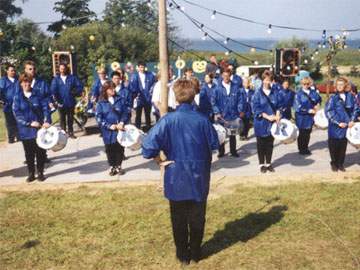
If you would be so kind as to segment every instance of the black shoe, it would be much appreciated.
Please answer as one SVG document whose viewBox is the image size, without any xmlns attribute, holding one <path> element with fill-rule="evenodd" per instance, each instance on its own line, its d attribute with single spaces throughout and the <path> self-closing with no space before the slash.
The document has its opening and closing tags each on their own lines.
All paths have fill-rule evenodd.
<svg viewBox="0 0 360 270">
<path fill-rule="evenodd" d="M 121 167 L 117 167 L 116 170 L 117 170 L 117 174 L 120 175 L 124 175 L 125 173 L 124 169 L 123 171 Z"/>
<path fill-rule="evenodd" d="M 128 160 L 130 158 L 124 155 L 123 160 Z"/>
<path fill-rule="evenodd" d="M 267 167 L 267 170 L 270 172 L 275 172 L 274 168 L 270 165 Z"/>
<path fill-rule="evenodd" d="M 11 144 L 15 143 L 15 139 L 14 138 L 10 138 L 8 141 L 9 144 Z"/>
<path fill-rule="evenodd" d="M 116 167 L 111 167 L 109 174 L 111 176 L 115 176 L 117 174 L 117 170 Z"/>
<path fill-rule="evenodd" d="M 331 165 L 331 169 L 333 172 L 337 172 L 338 171 L 338 167 L 336 165 L 332 164 Z"/>
<path fill-rule="evenodd" d="M 74 139 L 78 138 L 72 133 L 70 133 L 69 136 L 69 138 Z"/>
<path fill-rule="evenodd" d="M 220 158 L 224 157 L 224 153 L 220 153 L 216 156 L 219 158 Z"/>
<path fill-rule="evenodd" d="M 40 181 L 42 182 L 45 181 L 46 178 L 43 173 L 39 173 L 37 178 L 39 182 Z"/>
<path fill-rule="evenodd" d="M 346 170 L 343 165 L 339 166 L 338 165 L 338 170 L 342 172 L 345 172 Z"/>
<path fill-rule="evenodd" d="M 196 263 L 198 263 L 201 259 L 202 255 L 201 257 L 201 250 L 196 252 L 191 252 L 191 260 L 195 262 Z"/>
<path fill-rule="evenodd" d="M 231 156 L 234 157 L 238 158 L 239 156 L 239 154 L 235 152 L 236 153 L 231 153 Z"/>
<path fill-rule="evenodd" d="M 29 182 L 27 183 L 32 182 L 36 179 L 34 173 L 33 173 L 29 174 L 29 175 L 26 180 L 26 182 Z"/>
<path fill-rule="evenodd" d="M 261 174 L 262 173 L 266 173 L 267 170 L 266 166 L 261 166 L 260 169 Z"/>
</svg>

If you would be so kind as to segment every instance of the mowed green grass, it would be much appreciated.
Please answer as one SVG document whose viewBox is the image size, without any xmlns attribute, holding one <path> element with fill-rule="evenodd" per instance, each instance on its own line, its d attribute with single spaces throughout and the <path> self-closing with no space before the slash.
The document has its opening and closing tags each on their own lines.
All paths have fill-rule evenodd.
<svg viewBox="0 0 360 270">
<path fill-rule="evenodd" d="M 6 134 L 5 118 L 3 112 L 0 112 L 0 142 L 6 140 L 7 132 Z"/>
<path fill-rule="evenodd" d="M 83 186 L 75 190 L 39 191 L 24 193 L 2 193 L 0 200 L 0 269 L 181 269 L 175 258 L 169 215 L 168 203 L 156 188 L 151 186 L 124 188 L 100 188 Z M 203 249 L 205 257 L 199 264 L 190 264 L 189 269 L 359 269 L 360 247 L 360 176 L 355 183 L 331 184 L 295 184 L 267 187 L 252 187 L 240 186 L 234 187 L 234 192 L 208 202 L 206 230 Z"/>
</svg>

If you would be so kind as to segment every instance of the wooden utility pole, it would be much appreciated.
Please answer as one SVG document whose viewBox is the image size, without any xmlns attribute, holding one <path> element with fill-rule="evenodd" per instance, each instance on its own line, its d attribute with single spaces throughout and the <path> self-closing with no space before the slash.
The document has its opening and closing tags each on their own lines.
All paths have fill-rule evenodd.
<svg viewBox="0 0 360 270">
<path fill-rule="evenodd" d="M 159 68 L 161 76 L 161 98 L 160 113 L 161 117 L 167 113 L 168 109 L 168 71 L 169 66 L 168 59 L 167 31 L 167 19 L 166 0 L 158 0 L 159 22 Z"/>
</svg>

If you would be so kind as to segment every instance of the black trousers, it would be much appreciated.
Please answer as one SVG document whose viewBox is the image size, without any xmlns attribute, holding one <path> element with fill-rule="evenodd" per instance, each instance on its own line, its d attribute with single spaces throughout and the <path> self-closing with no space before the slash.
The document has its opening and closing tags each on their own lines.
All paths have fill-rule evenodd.
<svg viewBox="0 0 360 270">
<path fill-rule="evenodd" d="M 43 149 L 38 146 L 36 142 L 36 139 L 30 139 L 28 140 L 24 140 L 22 141 L 24 150 L 25 152 L 25 156 L 29 173 L 30 174 L 35 174 L 35 159 L 36 157 L 36 162 L 37 172 L 39 173 L 43 173 L 44 171 L 44 166 L 46 155 L 46 150 Z"/>
<path fill-rule="evenodd" d="M 338 139 L 333 138 L 329 138 L 328 140 L 328 144 L 331 160 L 331 165 L 338 167 L 342 167 L 344 164 L 347 146 L 347 140 L 346 138 Z"/>
<path fill-rule="evenodd" d="M 249 131 L 251 126 L 250 118 L 242 118 L 244 124 L 244 128 L 240 135 L 241 136 L 247 138 L 248 136 Z"/>
<path fill-rule="evenodd" d="M 74 107 L 70 107 L 72 108 L 59 108 L 60 122 L 61 129 L 68 132 L 68 134 L 73 134 L 74 113 Z M 67 130 L 66 128 L 67 126 Z"/>
<path fill-rule="evenodd" d="M 151 104 L 147 105 L 141 106 L 136 107 L 136 112 L 135 123 L 136 127 L 140 129 L 141 127 L 141 120 L 142 113 L 143 109 L 145 113 L 145 118 L 146 126 L 149 130 L 150 129 L 151 123 Z"/>
<path fill-rule="evenodd" d="M 271 136 L 263 137 L 257 137 L 257 148 L 259 164 L 261 165 L 266 163 L 267 164 L 271 164 L 272 158 L 273 149 L 274 143 L 274 138 L 270 135 Z"/>
<path fill-rule="evenodd" d="M 311 131 L 312 133 L 312 128 L 308 129 L 299 129 L 299 135 L 297 141 L 298 145 L 298 149 L 300 152 L 307 151 L 308 149 L 310 139 Z"/>
<path fill-rule="evenodd" d="M 200 260 L 201 254 L 201 245 L 204 233 L 205 223 L 206 207 L 207 201 L 199 202 L 189 200 L 185 201 L 170 201 L 170 211 L 173 234 L 173 236 L 176 248 L 176 255 L 179 260 L 187 260 L 191 258 Z"/>
<path fill-rule="evenodd" d="M 229 135 L 230 149 L 230 153 L 232 154 L 236 154 L 237 150 L 236 152 L 236 136 L 234 135 L 230 136 Z M 223 144 L 221 144 L 219 148 L 219 153 L 220 155 L 224 155 L 225 151 L 225 143 Z"/>
<path fill-rule="evenodd" d="M 117 166 L 121 166 L 124 156 L 124 147 L 122 146 L 117 142 L 113 144 L 105 144 L 105 150 L 107 157 L 108 162 L 111 167 Z"/>
<path fill-rule="evenodd" d="M 12 111 L 8 112 L 4 112 L 5 120 L 7 131 L 8 139 L 9 141 L 13 141 L 18 136 L 18 132 L 16 120 L 14 116 Z"/>
</svg>

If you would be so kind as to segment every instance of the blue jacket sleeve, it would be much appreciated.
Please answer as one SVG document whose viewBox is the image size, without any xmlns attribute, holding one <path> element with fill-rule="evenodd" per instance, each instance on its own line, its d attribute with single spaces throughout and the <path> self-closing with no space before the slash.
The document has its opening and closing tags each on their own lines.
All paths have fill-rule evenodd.
<svg viewBox="0 0 360 270">
<path fill-rule="evenodd" d="M 23 126 L 30 127 L 31 123 L 32 122 L 27 122 L 23 113 L 20 108 L 21 106 L 21 101 L 19 96 L 17 94 L 14 98 L 13 103 L 13 112 L 16 120 L 18 124 Z"/>
<path fill-rule="evenodd" d="M 301 96 L 298 92 L 298 94 L 296 94 L 294 102 L 294 109 L 296 113 L 302 114 L 306 115 L 309 114 L 307 108 L 305 108 L 302 104 L 301 100 Z"/>
<path fill-rule="evenodd" d="M 336 104 L 335 103 L 333 95 L 329 100 L 325 106 L 325 114 L 329 121 L 334 124 L 338 125 L 339 123 L 337 119 L 337 115 L 335 109 Z"/>
<path fill-rule="evenodd" d="M 52 123 L 51 114 L 48 104 L 49 98 L 44 98 L 42 99 L 41 100 L 41 105 L 43 113 L 44 119 L 43 118 L 44 122 L 44 123 L 48 123 L 50 124 Z"/>
<path fill-rule="evenodd" d="M 259 92 L 257 92 L 253 95 L 252 102 L 252 108 L 254 116 L 254 117 L 259 118 L 263 117 L 262 116 L 263 111 L 260 104 L 260 97 Z"/>
<path fill-rule="evenodd" d="M 208 142 L 210 146 L 212 151 L 219 149 L 219 145 L 220 146 L 218 137 L 217 133 L 215 129 L 210 121 L 208 121 L 208 131 L 205 133 L 209 134 L 208 141 Z"/>
<path fill-rule="evenodd" d="M 82 92 L 83 92 L 83 88 L 84 88 L 82 83 L 79 79 L 78 77 L 74 76 L 74 88 L 75 86 L 77 96 L 81 96 Z"/>
<path fill-rule="evenodd" d="M 218 105 L 218 92 L 216 88 L 211 98 L 211 102 L 213 109 L 214 114 L 219 114 L 221 113 Z"/>
<path fill-rule="evenodd" d="M 143 157 L 147 159 L 154 158 L 159 155 L 160 150 L 161 151 L 167 140 L 166 131 L 166 118 L 162 118 L 149 132 L 144 139 L 142 145 L 142 153 Z"/>
<path fill-rule="evenodd" d="M 58 94 L 59 96 L 58 90 L 57 81 L 55 77 L 54 77 L 51 82 L 50 89 L 51 95 L 53 96 L 53 100 L 58 102 Z"/>
<path fill-rule="evenodd" d="M 100 103 L 98 103 L 96 107 L 96 110 L 95 117 L 98 124 L 101 128 L 105 128 L 110 130 L 111 124 L 110 124 L 106 121 L 104 113 L 102 104 Z"/>
<path fill-rule="evenodd" d="M 245 113 L 246 99 L 246 97 L 244 93 L 245 92 L 239 91 L 238 100 L 238 112 L 241 113 L 241 112 Z"/>
<path fill-rule="evenodd" d="M 0 101 L 5 102 L 6 98 L 5 100 L 5 81 L 2 77 L 0 80 Z"/>
</svg>

